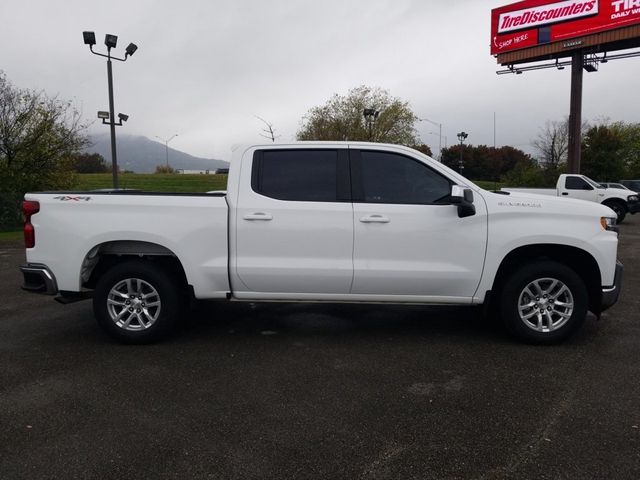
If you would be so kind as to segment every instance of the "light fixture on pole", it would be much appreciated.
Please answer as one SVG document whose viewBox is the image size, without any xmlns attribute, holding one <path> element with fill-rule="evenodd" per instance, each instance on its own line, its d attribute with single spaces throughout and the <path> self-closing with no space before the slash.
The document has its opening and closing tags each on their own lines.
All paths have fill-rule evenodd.
<svg viewBox="0 0 640 480">
<path fill-rule="evenodd" d="M 102 119 L 102 123 L 110 126 L 113 184 L 114 189 L 119 189 L 116 144 L 115 126 L 120 126 L 128 120 L 129 116 L 121 113 L 118 114 L 119 122 L 115 122 L 113 86 L 112 65 L 112 59 L 124 62 L 129 57 L 133 55 L 138 48 L 135 44 L 131 43 L 125 48 L 125 58 L 118 58 L 111 55 L 111 49 L 116 48 L 118 36 L 110 34 L 105 35 L 105 45 L 107 48 L 107 55 L 93 51 L 93 48 L 96 43 L 95 33 L 90 31 L 84 31 L 83 36 L 84 44 L 89 46 L 91 53 L 103 57 L 107 58 L 108 94 L 109 92 L 109 112 L 99 111 L 97 117 Z"/>
<path fill-rule="evenodd" d="M 166 166 L 168 169 L 169 165 L 168 146 L 169 142 L 179 134 L 174 134 L 174 135 L 167 139 L 164 139 L 158 136 L 155 136 L 155 138 L 157 138 L 161 140 L 161 141 L 165 143 L 166 157 Z"/>
<path fill-rule="evenodd" d="M 118 113 L 118 122 L 108 121 L 111 117 L 110 112 L 106 111 L 97 111 L 97 118 L 102 119 L 102 123 L 107 125 L 122 126 L 124 121 L 125 123 L 129 119 L 129 115 L 124 114 L 122 113 Z"/>
<path fill-rule="evenodd" d="M 442 124 L 431 120 L 426 118 L 418 118 L 419 121 L 425 121 L 430 123 L 438 127 L 439 129 L 439 134 L 438 132 L 439 139 L 438 156 L 438 160 L 441 161 L 442 151 Z"/>
<path fill-rule="evenodd" d="M 463 143 L 469 135 L 465 132 L 463 131 L 459 133 L 458 132 L 457 136 L 460 142 L 460 152 L 459 167 L 459 171 L 461 174 L 464 168 L 463 161 Z"/>
<path fill-rule="evenodd" d="M 378 118 L 380 112 L 374 108 L 364 108 L 363 113 L 364 119 L 368 126 L 368 140 L 371 141 L 373 136 L 373 124 Z"/>
<path fill-rule="evenodd" d="M 594 54 L 589 54 L 584 56 L 584 60 L 583 69 L 588 72 L 597 72 L 600 59 Z"/>
</svg>

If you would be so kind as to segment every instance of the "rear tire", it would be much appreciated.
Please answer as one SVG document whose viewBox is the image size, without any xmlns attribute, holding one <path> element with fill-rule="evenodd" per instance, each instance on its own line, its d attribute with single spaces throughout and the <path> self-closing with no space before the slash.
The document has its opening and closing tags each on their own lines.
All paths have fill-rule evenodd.
<svg viewBox="0 0 640 480">
<path fill-rule="evenodd" d="M 98 281 L 93 298 L 94 314 L 99 325 L 111 336 L 123 343 L 142 344 L 157 341 L 171 332 L 175 325 L 182 303 L 182 288 L 174 282 L 164 268 L 149 261 L 133 260 L 121 263 L 108 270 Z"/>
<path fill-rule="evenodd" d="M 527 343 L 538 344 L 550 344 L 559 342 L 567 338 L 583 324 L 588 310 L 588 296 L 586 286 L 578 274 L 566 265 L 551 260 L 543 260 L 528 264 L 510 275 L 506 280 L 499 300 L 501 317 L 505 326 L 512 335 Z"/>
</svg>

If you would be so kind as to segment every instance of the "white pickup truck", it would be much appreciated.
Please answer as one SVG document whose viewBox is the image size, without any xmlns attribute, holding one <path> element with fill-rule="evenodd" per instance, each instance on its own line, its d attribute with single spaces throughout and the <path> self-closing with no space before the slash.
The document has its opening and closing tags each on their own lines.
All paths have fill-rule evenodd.
<svg viewBox="0 0 640 480">
<path fill-rule="evenodd" d="M 588 310 L 598 314 L 618 301 L 623 266 L 616 260 L 618 237 L 614 214 L 609 208 L 588 202 L 531 195 L 486 192 L 447 167 L 413 149 L 392 145 L 342 142 L 334 143 L 315 142 L 237 147 L 231 163 L 227 191 L 198 194 L 163 194 L 121 191 L 28 193 L 23 204 L 27 262 L 22 268 L 25 289 L 56 295 L 62 303 L 91 296 L 97 322 L 108 332 L 123 342 L 144 343 L 165 335 L 180 318 L 183 304 L 189 299 L 306 302 L 356 302 L 426 304 L 486 305 L 487 311 L 500 316 L 511 333 L 530 343 L 550 343 L 564 339 L 582 324 Z"/>
<path fill-rule="evenodd" d="M 510 192 L 529 193 L 572 198 L 600 203 L 609 207 L 617 214 L 617 223 L 621 223 L 624 219 L 627 213 L 635 214 L 640 211 L 640 201 L 637 193 L 621 188 L 607 188 L 583 175 L 573 174 L 561 174 L 558 179 L 557 184 L 555 189 L 541 189 L 537 188 L 533 189 L 519 188 L 502 188 L 501 191 Z"/>
</svg>

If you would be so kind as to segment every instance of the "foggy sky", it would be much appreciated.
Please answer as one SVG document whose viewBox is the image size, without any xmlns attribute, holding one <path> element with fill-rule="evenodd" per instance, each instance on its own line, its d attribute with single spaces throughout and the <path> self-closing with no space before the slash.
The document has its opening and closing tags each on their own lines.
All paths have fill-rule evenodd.
<svg viewBox="0 0 640 480">
<path fill-rule="evenodd" d="M 476 0 L 269 0 L 94 1 L 2 0 L 0 7 L 0 68 L 15 86 L 42 90 L 51 96 L 72 100 L 87 119 L 93 121 L 98 110 L 108 110 L 106 60 L 91 54 L 82 39 L 82 30 L 96 31 L 97 51 L 106 52 L 103 42 L 105 33 L 118 34 L 119 44 L 113 54 L 123 56 L 126 45 L 132 41 L 140 48 L 126 63 L 114 62 L 115 110 L 131 116 L 118 133 L 168 138 L 177 133 L 169 146 L 196 156 L 229 160 L 232 144 L 259 141 L 263 125 L 255 116 L 263 117 L 273 124 L 280 141 L 293 141 L 303 116 L 310 108 L 324 103 L 334 93 L 344 94 L 358 85 L 387 88 L 391 94 L 409 102 L 416 114 L 440 124 L 449 145 L 456 142 L 456 133 L 463 130 L 470 134 L 466 143 L 494 145 L 494 116 L 496 145 L 510 145 L 532 152 L 530 144 L 547 120 L 560 120 L 569 113 L 570 67 L 562 71 L 551 69 L 516 75 L 495 75 L 499 67 L 489 53 L 491 9 L 512 2 Z M 637 123 L 640 92 L 635 86 L 640 68 L 640 57 L 601 64 L 599 72 L 584 74 L 583 120 L 603 118 Z M 438 127 L 425 121 L 417 125 L 422 140 L 436 150 L 438 145 Z M 103 132 L 109 129 L 95 121 L 90 131 Z"/>
</svg>

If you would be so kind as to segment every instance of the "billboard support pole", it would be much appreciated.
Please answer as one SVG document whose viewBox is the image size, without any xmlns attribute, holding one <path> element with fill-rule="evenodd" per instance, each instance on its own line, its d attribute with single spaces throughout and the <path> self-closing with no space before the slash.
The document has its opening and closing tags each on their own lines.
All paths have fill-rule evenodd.
<svg viewBox="0 0 640 480">
<path fill-rule="evenodd" d="M 581 147 L 581 132 L 582 92 L 583 76 L 584 56 L 582 50 L 576 50 L 572 56 L 571 84 L 570 101 L 570 109 L 568 131 L 568 173 L 572 173 L 576 174 L 580 173 Z"/>
</svg>

